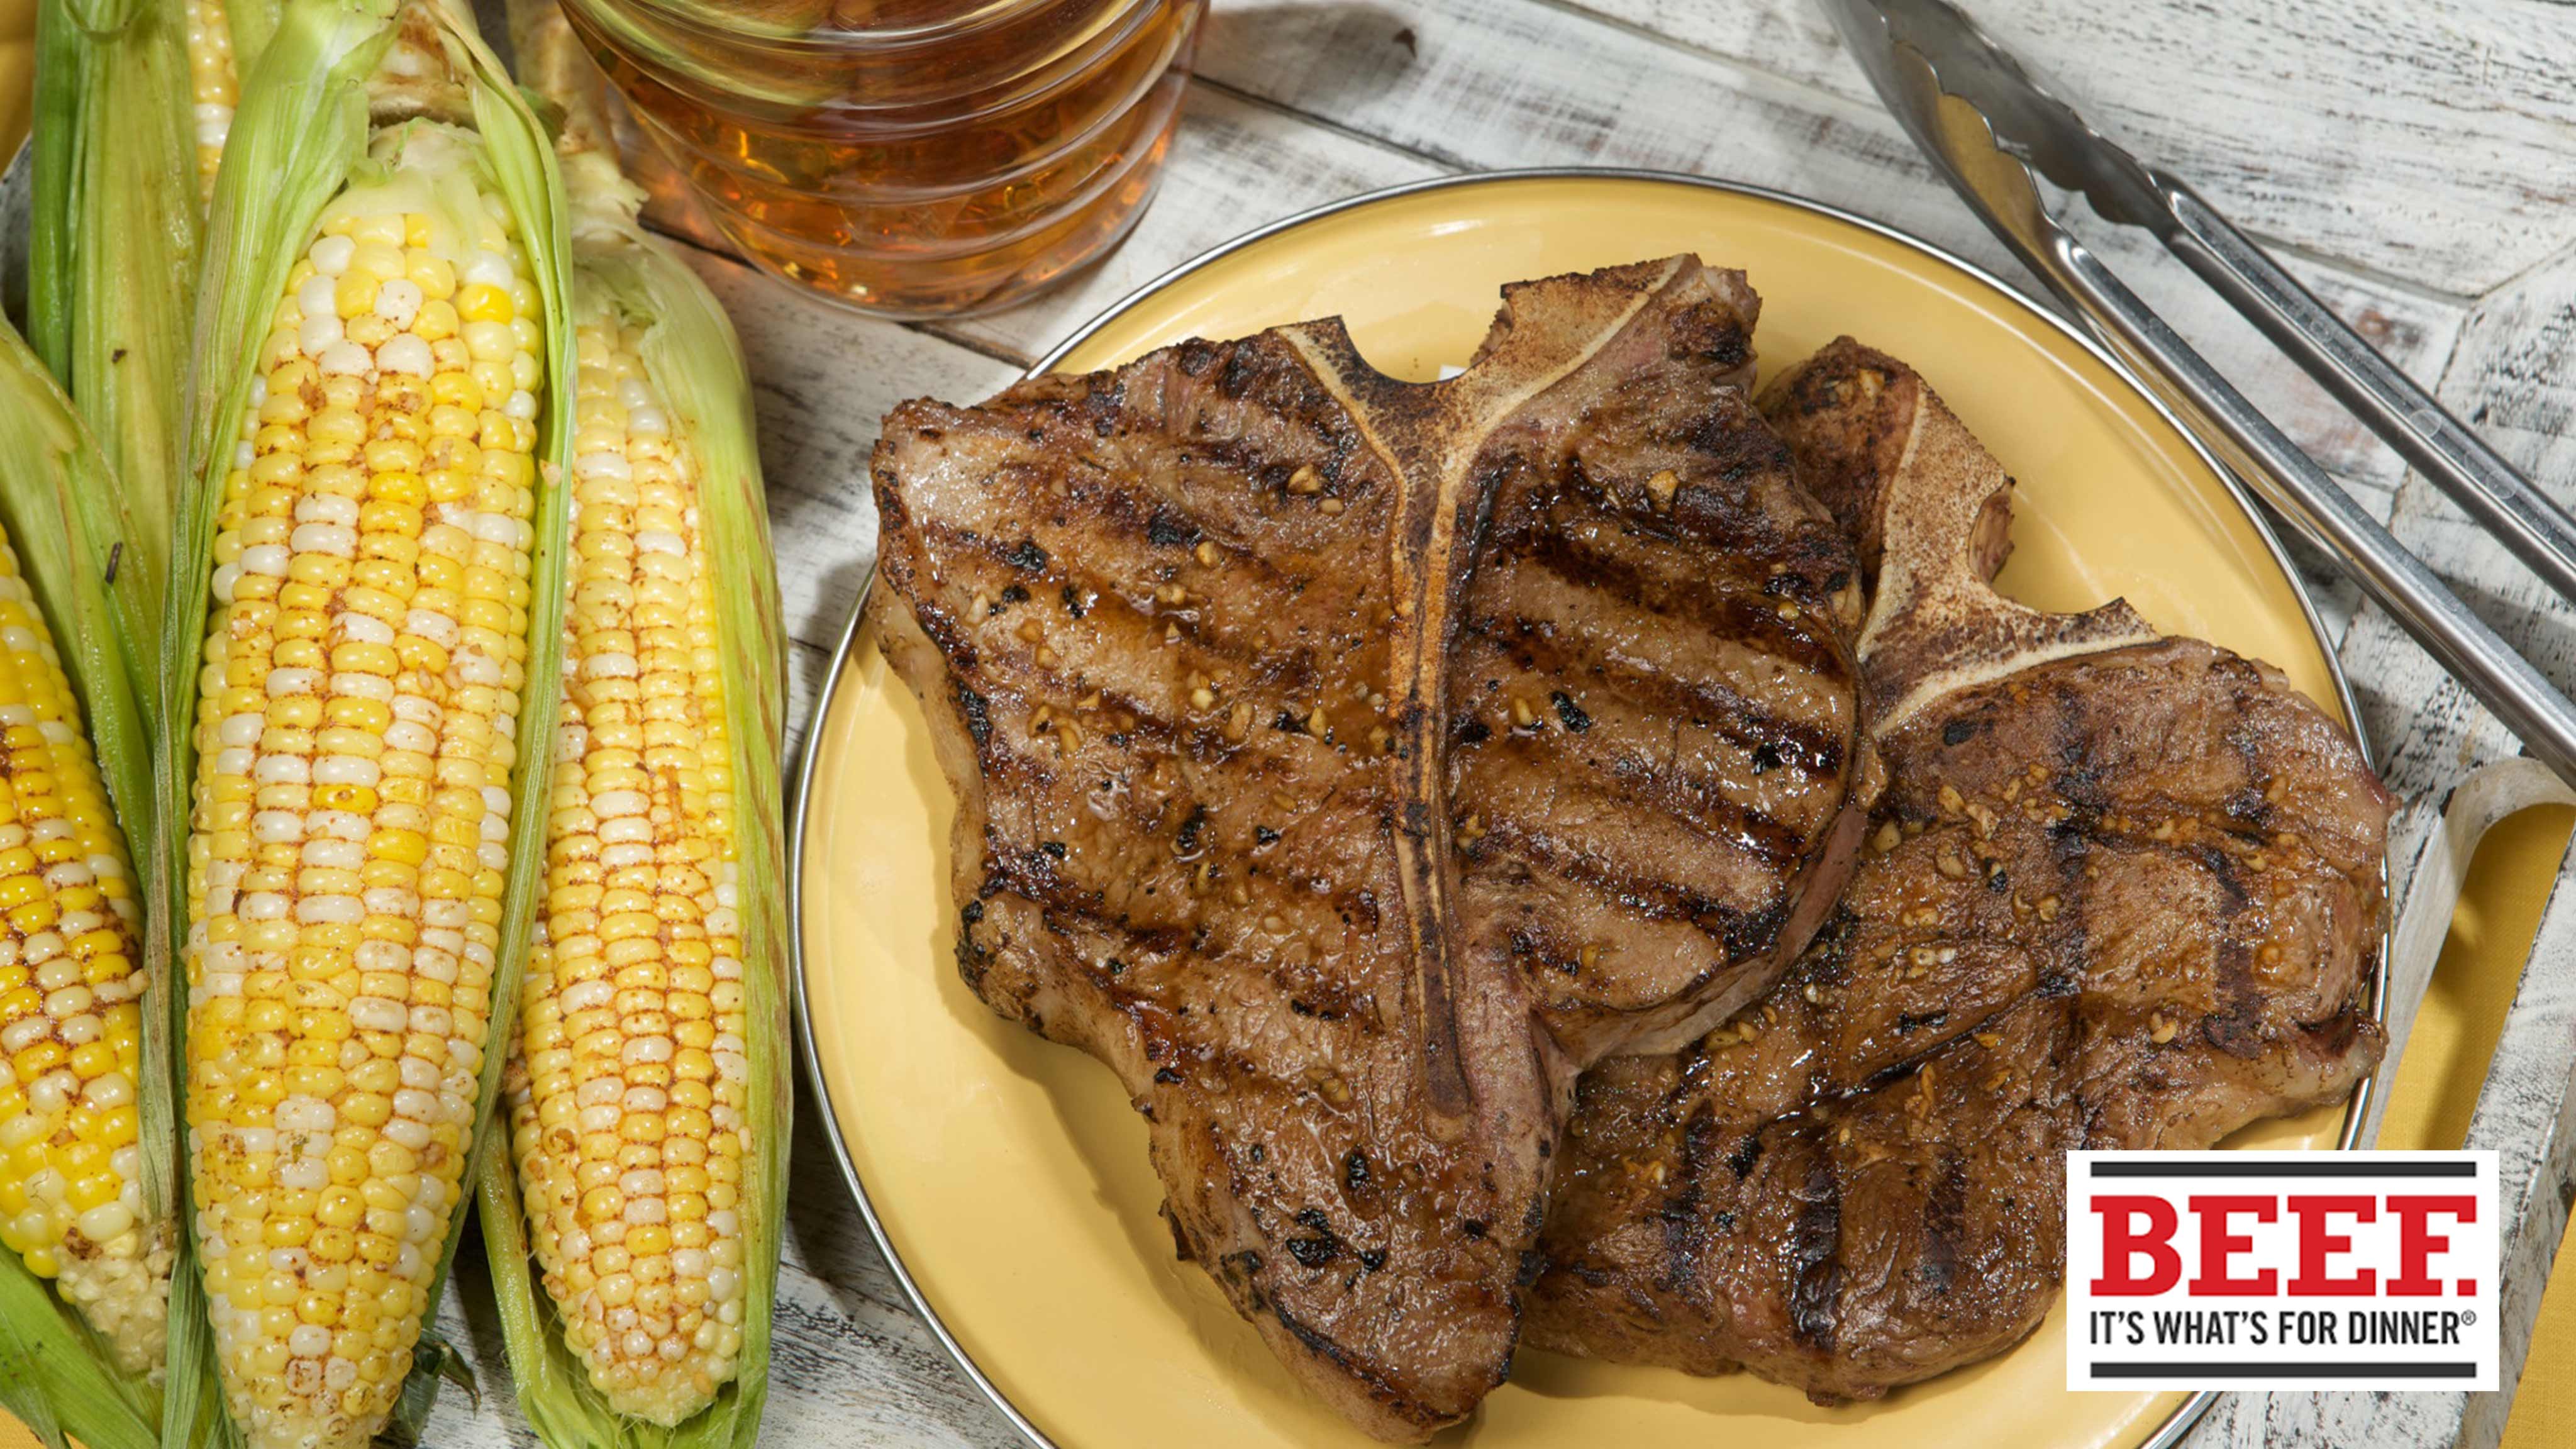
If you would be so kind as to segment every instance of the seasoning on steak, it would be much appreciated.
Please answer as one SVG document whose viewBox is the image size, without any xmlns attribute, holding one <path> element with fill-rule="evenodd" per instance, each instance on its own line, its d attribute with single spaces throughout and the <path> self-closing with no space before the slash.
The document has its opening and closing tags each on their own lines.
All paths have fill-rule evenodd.
<svg viewBox="0 0 2576 1449">
<path fill-rule="evenodd" d="M 1770 432 L 1743 400 L 1756 302 L 1740 277 L 1679 258 L 1517 287 L 1473 367 L 1440 384 L 1401 384 L 1366 367 L 1336 321 L 1166 349 L 1114 372 L 1030 381 L 975 409 L 912 402 L 890 416 L 873 467 L 884 541 L 873 621 L 891 662 L 922 700 L 959 806 L 953 852 L 962 975 L 992 1008 L 1109 1063 L 1145 1117 L 1174 1235 L 1307 1386 L 1374 1435 L 1417 1440 L 1466 1415 L 1504 1375 L 1572 1074 L 1599 1053 L 1764 985 L 1795 951 L 1800 883 L 1833 878 L 1855 742 L 1853 561 L 1826 511 L 1799 495 Z M 1478 918 L 1502 870 L 1586 904 L 1588 937 L 1549 937 L 1527 952 Z M 1726 701 L 1730 717 L 1655 755 L 1639 716 L 1661 700 Z M 1676 953 L 1664 963 L 1599 952 L 1591 935 L 1620 949 L 1654 938 Z"/>
<path fill-rule="evenodd" d="M 2009 481 L 1909 368 L 1844 340 L 1764 395 L 1805 476 L 1835 479 L 1833 497 L 1880 512 L 1881 587 L 1861 643 L 1864 693 L 1882 709 L 1872 729 L 1887 775 L 1860 866 L 1824 933 L 1767 997 L 1681 1054 L 1608 1062 L 1583 1082 L 1543 1244 L 1551 1264 L 1531 1299 L 1530 1342 L 1571 1352 L 1713 1374 L 1743 1367 L 1826 1400 L 1859 1399 L 2002 1352 L 2030 1333 L 2053 1301 L 2062 1267 L 2064 1152 L 2077 1147 L 2205 1147 L 2250 1121 L 2341 1099 L 2377 1064 L 2381 1038 L 2365 1011 L 2368 963 L 2380 938 L 2387 797 L 2347 735 L 2270 669 L 2195 640 L 2153 639 L 2122 606 L 2054 621 L 1994 597 L 1985 576 L 2002 555 L 1988 524 Z"/>
</svg>

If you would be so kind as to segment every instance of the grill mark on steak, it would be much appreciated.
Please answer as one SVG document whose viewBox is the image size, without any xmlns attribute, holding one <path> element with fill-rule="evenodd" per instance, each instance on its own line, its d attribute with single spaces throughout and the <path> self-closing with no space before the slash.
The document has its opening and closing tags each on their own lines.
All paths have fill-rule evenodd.
<svg viewBox="0 0 2576 1449">
<path fill-rule="evenodd" d="M 1683 1166 L 1677 1190 L 1655 1216 L 1664 1233 L 1666 1267 L 1663 1282 L 1676 1288 L 1695 1278 L 1710 1226 L 1700 1215 L 1704 1175 L 1715 1146 L 1717 1127 L 1713 1110 L 1705 1103 L 1694 1106 L 1684 1128 L 1680 1160 Z"/>
<path fill-rule="evenodd" d="M 1831 680 L 1848 678 L 1830 618 L 1818 598 L 1824 591 L 1812 586 L 1795 590 L 1809 606 L 1793 617 L 1783 613 L 1771 593 L 1731 594 L 1712 599 L 1679 591 L 1670 581 L 1650 575 L 1638 562 L 1557 530 L 1540 531 L 1526 527 L 1494 541 L 1576 592 L 1631 606 L 1667 626 L 1681 626 L 1708 638 L 1727 641 Z M 1513 617 L 1502 622 L 1519 634 L 1536 633 L 1542 626 Z"/>
<path fill-rule="evenodd" d="M 1571 677 L 1586 675 L 1638 695 L 1640 710 L 1708 729 L 1749 752 L 1766 747 L 1774 750 L 1780 760 L 1815 778 L 1835 776 L 1847 766 L 1849 733 L 1840 733 L 1781 716 L 1762 702 L 1709 678 L 1683 679 L 1624 658 L 1581 657 L 1552 634 L 1518 620 L 1490 617 L 1466 620 L 1467 632 L 1492 642 L 1498 654 L 1525 659 L 1528 672 Z"/>
<path fill-rule="evenodd" d="M 1789 1248 L 1793 1268 L 1788 1301 L 1793 1334 L 1802 1342 L 1827 1355 L 1836 1349 L 1842 1197 L 1841 1184 L 1821 1149 L 1821 1126 L 1811 1122 L 1796 1128 L 1796 1137 L 1809 1164 L 1798 1192 L 1798 1203 Z"/>
<path fill-rule="evenodd" d="M 2062 1273 L 2063 1153 L 2074 1147 L 2207 1146 L 2250 1120 L 2342 1098 L 2377 1063 L 2379 1034 L 2366 1014 L 2367 965 L 2381 928 L 2387 798 L 2346 734 L 2272 671 L 2196 641 L 2147 639 L 2119 607 L 2056 620 L 1995 601 L 1982 581 L 2001 556 L 2001 474 L 1903 365 L 1840 342 L 1767 393 L 1808 477 L 1830 478 L 1829 497 L 1880 511 L 1880 591 L 1862 640 L 1863 693 L 1892 707 L 1872 731 L 1886 774 L 1863 858 L 1833 920 L 1779 986 L 1685 1052 L 1606 1063 L 1583 1081 L 1542 1245 L 1552 1264 L 1533 1294 L 1528 1340 L 1565 1351 L 1715 1374 L 1745 1367 L 1827 1401 L 1866 1397 L 2007 1350 L 2040 1323 Z M 1780 1251 L 1691 1251 L 1739 1222 Z M 1743 1146 L 1722 1166 L 1691 1147 L 1701 1132 Z"/>
<path fill-rule="evenodd" d="M 1507 851 L 1570 881 L 1592 888 L 1644 920 L 1699 923 L 1712 917 L 1721 923 L 1720 935 L 1728 923 L 1748 917 L 1753 913 L 1636 869 L 1625 868 L 1573 846 L 1540 825 L 1526 825 L 1505 816 L 1490 822 L 1471 857 L 1480 864 Z M 1745 853 L 1763 860 L 1786 860 L 1785 853 L 1773 857 L 1747 845 Z"/>
<path fill-rule="evenodd" d="M 1443 384 L 1402 385 L 1370 371 L 1334 322 L 1164 350 L 1114 373 L 1029 380 L 979 409 L 908 403 L 889 418 L 872 470 L 885 533 L 872 625 L 889 661 L 920 698 L 959 805 L 951 854 L 962 976 L 991 1008 L 1108 1062 L 1143 1116 L 1177 1252 L 1204 1267 L 1296 1378 L 1372 1434 L 1416 1440 L 1465 1415 L 1506 1372 L 1573 1073 L 1600 1054 L 1759 992 L 1815 924 L 1798 903 L 1837 884 L 1853 847 L 1855 562 L 1746 398 L 1755 300 L 1740 278 L 1681 259 L 1513 288 L 1475 367 Z M 1561 844 L 1631 867 L 1648 895 L 1727 887 L 1719 937 L 1658 919 L 1653 899 L 1533 872 L 1510 831 L 1453 849 L 1452 824 L 1548 776 L 1597 792 L 1603 813 L 1587 834 L 1519 809 Z M 1461 768 L 1469 701 L 1450 694 L 1494 653 L 1458 634 L 1465 617 L 1528 619 L 1580 660 L 1563 679 L 1528 681 L 1534 720 L 1591 752 L 1495 751 L 1496 776 Z M 1740 740 L 1642 736 L 1636 719 L 1670 686 L 1729 702 Z M 1773 858 L 1692 848 L 1692 870 L 1661 867 L 1633 841 L 1753 832 Z M 1507 889 L 1514 872 L 1565 901 L 1575 935 L 1530 934 Z M 1521 567 L 1520 541 L 1543 546 L 1555 531 L 1601 565 L 1590 580 Z M 1642 627 L 1743 630 L 1732 651 L 1637 637 L 1585 645 Z M 1618 591 L 1707 603 L 1660 621 Z M 1511 943 L 1561 941 L 1578 969 L 1564 973 Z"/>
<path fill-rule="evenodd" d="M 1607 740 L 1579 738 L 1563 731 L 1520 731 L 1485 746 L 1509 770 L 1561 778 L 1548 794 L 1548 809 L 1517 816 L 1506 807 L 1512 797 L 1478 799 L 1475 808 L 1491 814 L 1484 833 L 1517 837 L 1552 847 L 1563 838 L 1550 827 L 1553 821 L 1619 813 L 1619 806 L 1648 807 L 1654 819 L 1668 822 L 1696 841 L 1715 845 L 1759 863 L 1761 879 L 1794 861 L 1812 845 L 1801 831 L 1750 803 L 1726 795 L 1724 779 L 1713 772 L 1679 767 L 1660 768 Z M 1679 887 L 1672 874 L 1654 878 L 1659 886 Z M 1600 853 L 1575 846 L 1572 853 L 1595 856 Z"/>
<path fill-rule="evenodd" d="M 1958 1281 L 1961 1264 L 1961 1247 L 1966 1234 L 1966 1209 L 1970 1185 L 1966 1159 L 1954 1147 L 1944 1146 L 1936 1152 L 1937 1172 L 1934 1188 L 1926 1200 L 1923 1231 L 1926 1248 L 1919 1271 L 1924 1287 L 1935 1295 L 1946 1296 Z"/>
</svg>

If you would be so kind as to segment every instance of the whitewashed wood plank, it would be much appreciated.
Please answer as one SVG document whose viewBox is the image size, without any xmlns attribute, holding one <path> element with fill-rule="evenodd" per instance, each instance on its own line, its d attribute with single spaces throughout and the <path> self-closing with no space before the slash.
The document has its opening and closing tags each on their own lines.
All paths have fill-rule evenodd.
<svg viewBox="0 0 2576 1449">
<path fill-rule="evenodd" d="M 1763 75 L 1601 18 L 1527 0 L 1410 0 L 1389 9 L 1351 7 L 1328 0 L 1288 0 L 1258 9 L 1216 13 L 1200 63 L 1203 76 L 1458 169 L 1543 165 L 1617 164 L 1708 174 L 1808 195 L 1903 228 L 2036 289 L 1958 199 L 1930 172 L 1873 97 L 1837 95 Z M 2403 464 L 2195 277 L 2142 234 L 2092 223 L 2080 229 L 2146 300 L 2382 517 Z M 2455 338 L 2464 302 L 2294 255 L 2286 265 L 2419 379 L 2437 377 Z M 2358 596 L 2311 555 L 2302 561 L 2338 634 Z M 1901 353 L 1901 337 L 1872 339 Z"/>
<path fill-rule="evenodd" d="M 906 397 L 976 400 L 1008 384 L 1018 367 L 930 335 L 821 304 L 733 260 L 692 249 L 689 257 L 731 314 L 744 346 L 753 381 L 777 562 L 790 634 L 802 642 L 825 647 L 836 644 L 865 570 L 873 562 L 876 530 L 866 466 L 883 414 Z"/>
<path fill-rule="evenodd" d="M 2567 498 L 2564 481 L 2576 477 L 2576 261 L 2567 261 L 2504 290 L 2471 312 L 2439 395 L 2511 460 Z M 2376 737 L 2388 745 L 2391 777 L 2421 789 L 2517 749 L 2501 729 L 2374 610 L 2357 621 L 2346 649 L 2347 659 L 2381 661 L 2361 683 L 2365 715 Z M 2556 680 L 2576 680 L 2576 626 L 2571 613 L 2419 479 L 2410 477 L 2399 490 L 2393 530 L 2439 571 L 2486 620 Z"/>
<path fill-rule="evenodd" d="M 2445 403 L 2477 427 L 2490 444 L 2533 477 L 2549 481 L 2576 475 L 2576 319 L 2576 258 L 2532 276 L 2477 305 L 2463 321 L 2453 356 L 2435 391 Z M 2418 815 L 2452 783 L 2487 762 L 2521 754 L 2520 745 L 2383 614 L 2367 607 L 2358 615 L 2343 648 L 2368 733 L 2379 750 L 2383 776 Z M 2397 490 L 2389 526 L 2398 539 L 2425 560 L 2482 618 L 2554 680 L 2576 681 L 2576 612 L 2512 560 L 2496 541 L 2470 524 L 2423 479 L 2409 475 Z"/>
<path fill-rule="evenodd" d="M 1965 9 L 2084 105 L 2089 118 L 2199 185 L 2243 226 L 2446 292 L 2476 296 L 2576 242 L 2576 170 L 2565 163 L 2576 100 L 2566 80 L 2576 48 L 2576 9 L 2517 0 L 2238 0 L 2222 5 L 2101 5 L 2092 0 L 1970 0 Z M 1575 6 L 1762 71 L 1867 101 L 1868 84 L 1810 0 L 1573 0 Z"/>
<path fill-rule="evenodd" d="M 2504 1154 L 2507 1384 L 2518 1375 L 2542 1283 L 2566 1220 L 2565 1186 L 2576 1167 L 2576 1100 L 2568 1042 L 2576 1033 L 2576 895 L 2563 877 L 2543 915 L 2538 941 L 2497 1056 L 2501 1070 L 2481 1095 L 2469 1142 Z M 2537 478 L 2576 476 L 2576 262 L 2560 262 L 2506 288 L 2471 311 L 2439 393 L 2446 403 L 2475 422 L 2492 445 Z M 2510 736 L 2375 609 L 2362 612 L 2344 648 L 2389 783 L 2407 807 L 2399 822 L 2396 859 L 2409 861 L 2446 787 L 2480 765 L 2520 753 Z M 2490 1449 L 2502 1429 L 2504 1404 L 2493 1396 L 2348 1394 L 2225 1400 L 2193 1441 L 2210 1449 L 2290 1444 L 2381 1449 L 2436 1443 Z M 2462 522 L 2421 479 L 2410 477 L 2399 489 L 2391 530 L 2452 583 L 2485 619 L 2554 679 L 2576 679 L 2576 612 L 2512 564 L 2499 544 Z"/>
</svg>

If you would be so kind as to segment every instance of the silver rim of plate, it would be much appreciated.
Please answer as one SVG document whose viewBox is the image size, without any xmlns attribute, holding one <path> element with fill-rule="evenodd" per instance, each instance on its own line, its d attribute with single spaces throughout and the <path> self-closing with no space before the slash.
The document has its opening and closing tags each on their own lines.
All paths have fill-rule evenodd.
<svg viewBox="0 0 2576 1449">
<path fill-rule="evenodd" d="M 1531 168 L 1440 177 L 1373 191 L 1286 217 L 1217 246 L 1148 281 L 1083 325 L 1033 364 L 1024 377 L 1043 375 L 1096 333 L 1178 280 L 1224 257 L 1312 222 L 1375 204 L 1432 191 L 1549 179 L 1602 179 L 1683 186 L 1736 195 L 1802 210 L 1896 243 L 1994 288 L 2034 320 L 2069 339 L 2111 372 L 2181 436 L 2226 489 L 2253 527 L 2297 598 L 2367 765 L 2376 770 L 2375 751 L 2359 727 L 2358 701 L 2304 581 L 2253 496 L 2192 431 L 2096 341 L 1998 275 L 1937 245 L 1843 209 L 1762 187 L 1671 172 L 1609 168 Z M 966 1352 L 903 1262 L 853 1163 L 823 1079 L 807 999 L 803 925 L 803 885 L 812 775 L 874 581 L 871 568 L 842 633 L 808 725 L 790 801 L 789 882 L 791 971 L 797 1033 L 811 1104 L 820 1113 L 835 1159 L 873 1240 L 913 1308 L 963 1375 L 1035 1449 L 1060 1447 L 1009 1400 Z M 2178 1407 L 2138 1449 L 2173 1449 L 2218 1396 L 2203 1390 Z M 2338 1147 L 2356 1146 L 2373 1083 L 2365 1078 L 2347 1104 Z M 2384 1023 L 2387 946 L 2385 931 L 2371 974 L 2372 1016 Z"/>
</svg>

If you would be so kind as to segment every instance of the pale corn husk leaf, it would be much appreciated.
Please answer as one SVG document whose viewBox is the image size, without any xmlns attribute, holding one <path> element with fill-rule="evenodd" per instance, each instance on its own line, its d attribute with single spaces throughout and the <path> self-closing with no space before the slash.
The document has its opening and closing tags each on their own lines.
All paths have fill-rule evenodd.
<svg viewBox="0 0 2576 1449">
<path fill-rule="evenodd" d="M 142 573 L 132 562 L 111 468 L 94 435 L 18 335 L 0 322 L 0 528 L 6 528 L 81 706 L 82 721 L 134 865 L 141 871 L 156 841 L 152 806 L 154 729 L 139 701 L 146 673 L 137 656 L 152 623 Z M 147 1218 L 164 1219 L 174 1211 L 177 1157 L 174 1100 L 165 1092 L 140 1093 L 138 1130 Z M 148 975 L 137 1064 L 142 1083 L 166 1079 L 174 1043 L 157 999 L 164 983 Z M 148 914 L 155 902 L 147 890 L 139 897 Z"/>
<path fill-rule="evenodd" d="M 161 630 L 171 504 L 185 450 L 179 416 L 198 243 L 193 140 L 185 108 L 186 62 L 176 0 L 40 0 L 28 308 L 37 351 L 106 447 L 79 450 L 90 461 L 71 500 L 87 521 L 80 538 L 45 528 L 30 542 L 105 561 L 91 580 L 111 590 L 124 700 L 102 698 L 78 671 L 98 668 L 105 640 L 61 639 L 135 867 L 147 882 L 160 818 L 151 801 L 151 741 L 163 735 L 154 678 Z M 174 1098 L 146 1090 L 139 1105 L 147 1212 L 159 1217 L 173 1210 L 176 1163 Z M 150 972 L 144 1004 L 143 1082 L 166 1079 L 172 1045 L 161 1000 L 167 976 Z M 46 558 L 29 563 L 49 620 L 68 620 L 70 582 L 60 564 Z M 149 921 L 159 902 L 146 886 L 142 900 Z M 36 456 L 23 444 L 11 456 Z"/>
<path fill-rule="evenodd" d="M 69 1449 L 66 1438 L 90 1449 L 153 1449 L 160 1441 L 155 1428 L 158 1407 L 148 1386 L 115 1373 L 106 1348 L 81 1320 L 10 1252 L 0 1254 L 0 1410 L 15 1418 L 49 1449 Z"/>
<path fill-rule="evenodd" d="M 138 581 L 109 582 L 108 571 L 119 546 L 109 465 L 70 403 L 18 335 L 0 321 L 0 517 L 80 703 L 114 810 L 128 824 L 149 814 L 150 738 L 135 700 L 126 642 Z M 145 1449 L 157 1441 L 158 1394 L 148 1383 L 121 1373 L 100 1339 L 13 1253 L 0 1250 L 0 1404 L 51 1446 L 68 1433 L 96 1449 Z M 167 1095 L 145 1093 L 140 1126 L 148 1212 L 167 1212 L 176 1150 Z M 139 1072 L 146 1083 L 166 1068 L 171 1043 L 146 1002 Z"/>
<path fill-rule="evenodd" d="M 609 1411 L 589 1383 L 583 1366 L 565 1345 L 552 1302 L 535 1281 L 518 1180 L 508 1152 L 493 1152 L 484 1159 L 477 1180 L 477 1214 L 493 1297 L 502 1328 L 514 1392 L 521 1415 L 545 1445 L 581 1444 L 591 1449 L 643 1449 L 656 1441 L 635 1438 L 629 1430 L 668 1435 L 653 1425 L 631 1425 Z"/>
<path fill-rule="evenodd" d="M 461 1352 L 431 1328 L 427 1328 L 414 1348 L 414 1365 L 403 1383 L 400 1400 L 374 1441 L 378 1449 L 426 1449 L 422 1437 L 428 1417 L 443 1386 L 453 1385 L 463 1389 L 478 1408 L 482 1400 L 478 1382 Z M 463 1209 L 463 1195 L 471 1190 L 472 1183 L 460 1182 L 460 1217 Z"/>
<path fill-rule="evenodd" d="M 389 0 L 286 0 L 243 90 L 217 183 L 206 242 L 190 418 L 191 493 L 180 513 L 159 683 L 166 718 L 192 722 L 197 661 L 209 608 L 212 553 L 225 474 L 272 311 L 325 206 L 368 161 L 370 104 L 392 92 L 404 111 L 414 110 L 419 84 L 380 80 L 377 69 L 397 37 L 442 51 L 481 145 L 479 163 L 513 215 L 545 318 L 547 386 L 540 436 L 529 656 L 519 726 L 522 741 L 551 739 L 559 706 L 560 626 L 568 517 L 561 481 L 568 471 L 573 350 L 562 185 L 542 128 L 464 13 L 430 2 L 397 12 Z M 495 1039 L 486 1046 L 475 1137 L 463 1180 L 472 1183 L 492 1117 L 505 1044 L 497 1030 L 502 1005 L 515 1001 L 541 870 L 551 751 L 522 747 L 518 758 L 501 937 L 493 984 Z M 169 1444 L 237 1443 L 225 1417 L 195 1269 L 193 1229 L 181 1239 L 193 1321 L 181 1322 L 174 1295 L 173 1377 L 163 1422 Z M 185 916 L 185 830 L 175 826 L 154 859 L 153 889 L 173 924 L 149 949 L 156 964 L 172 968 Z M 187 821 L 196 762 L 189 728 L 174 728 L 156 785 L 165 819 Z M 407 1388 L 392 1433 L 415 1436 L 435 1383 Z M 457 1212 L 426 1295 L 434 1314 L 467 1215 Z M 183 1052 L 174 1067 L 173 1091 L 185 1100 Z M 184 1044 L 184 997 L 171 1011 Z M 426 1324 L 431 1362 L 445 1363 Z M 183 1338 L 192 1375 L 179 1380 Z"/>
<path fill-rule="evenodd" d="M 226 0 L 226 26 L 231 42 L 233 62 L 238 77 L 246 77 L 255 67 L 266 46 L 280 25 L 283 7 L 282 0 Z"/>
<path fill-rule="evenodd" d="M 110 468 L 93 434 L 18 335 L 0 321 L 0 517 L 74 688 L 110 799 L 138 862 L 148 833 L 152 782 L 152 739 L 136 697 L 138 671 L 130 658 L 134 632 L 146 626 L 141 573 L 130 566 Z"/>
<path fill-rule="evenodd" d="M 36 146 L 29 279 L 31 341 L 104 445 L 124 518 L 125 560 L 141 585 L 149 629 L 135 639 L 134 661 L 147 670 L 158 645 L 174 503 L 185 471 L 184 386 L 199 238 L 198 181 L 182 0 L 40 0 L 37 49 Z M 147 709 L 157 705 L 146 676 L 137 676 Z"/>
</svg>

